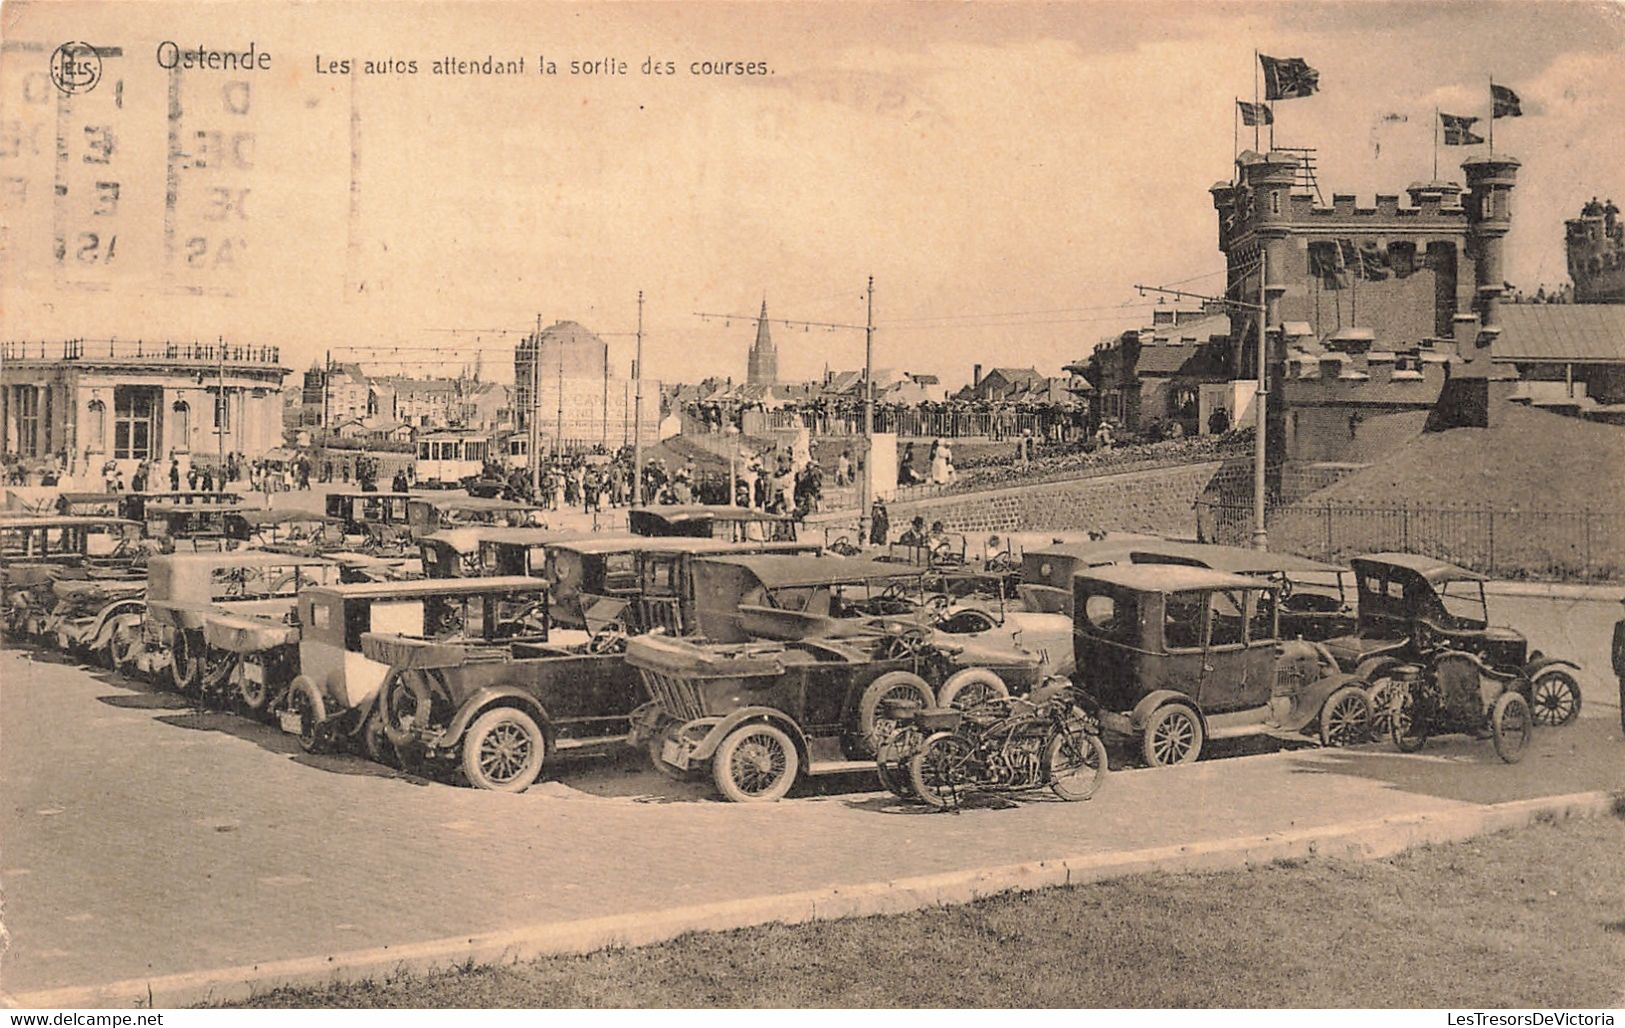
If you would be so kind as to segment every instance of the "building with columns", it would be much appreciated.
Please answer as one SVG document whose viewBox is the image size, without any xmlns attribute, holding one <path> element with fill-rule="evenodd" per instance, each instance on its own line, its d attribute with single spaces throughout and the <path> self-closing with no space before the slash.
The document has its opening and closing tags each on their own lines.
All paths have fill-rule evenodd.
<svg viewBox="0 0 1625 1028">
<path fill-rule="evenodd" d="M 1263 312 L 1235 307 L 1230 314 L 1229 352 L 1233 394 L 1250 396 L 1257 374 L 1260 312 L 1266 337 L 1270 464 L 1293 459 L 1327 461 L 1366 460 L 1383 448 L 1383 440 L 1423 426 L 1487 424 L 1492 388 L 1510 392 L 1516 371 L 1495 359 L 1503 281 L 1502 246 L 1511 226 L 1510 196 L 1520 162 L 1505 155 L 1471 157 L 1462 164 L 1467 188 L 1451 182 L 1414 183 L 1407 189 L 1408 205 L 1397 195 L 1378 195 L 1373 206 L 1360 206 L 1353 195 L 1334 194 L 1328 207 L 1307 190 L 1302 157 L 1295 152 L 1248 153 L 1238 157 L 1236 178 L 1210 188 L 1219 224 L 1219 247 L 1228 259 L 1228 299 L 1263 306 Z M 1390 416 L 1403 415 L 1403 429 Z"/>
<path fill-rule="evenodd" d="M 150 342 L 131 340 L 69 340 L 56 342 L 7 342 L 0 345 L 0 450 L 10 458 L 41 462 L 55 458 L 64 472 L 83 481 L 98 480 L 107 461 L 115 461 L 128 479 L 142 461 L 216 464 L 219 453 L 239 453 L 251 458 L 282 444 L 282 383 L 286 373 L 276 347 L 215 343 Z"/>
</svg>

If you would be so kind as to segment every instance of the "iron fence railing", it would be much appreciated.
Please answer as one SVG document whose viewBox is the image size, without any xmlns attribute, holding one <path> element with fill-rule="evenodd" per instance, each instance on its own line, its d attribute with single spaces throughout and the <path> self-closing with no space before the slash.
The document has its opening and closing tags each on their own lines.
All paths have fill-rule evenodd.
<svg viewBox="0 0 1625 1028">
<path fill-rule="evenodd" d="M 1499 508 L 1382 506 L 1297 502 L 1268 508 L 1265 522 L 1270 549 L 1338 562 L 1363 552 L 1390 550 L 1428 554 L 1495 577 L 1570 580 L 1625 580 L 1625 512 L 1585 510 L 1516 510 Z M 1253 532 L 1253 512 L 1250 502 L 1201 500 L 1196 503 L 1198 537 L 1215 542 L 1247 544 Z"/>
<path fill-rule="evenodd" d="M 8 341 L 0 344 L 0 358 L 8 361 L 39 360 L 59 361 L 132 360 L 210 364 L 257 365 L 276 366 L 280 364 L 279 347 L 236 344 L 106 339 L 100 340 L 73 339 L 61 341 Z"/>
</svg>

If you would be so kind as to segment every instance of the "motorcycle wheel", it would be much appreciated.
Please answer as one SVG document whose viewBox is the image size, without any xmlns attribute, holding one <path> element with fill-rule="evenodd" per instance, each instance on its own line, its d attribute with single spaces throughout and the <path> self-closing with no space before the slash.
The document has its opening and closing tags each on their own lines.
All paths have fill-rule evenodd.
<svg viewBox="0 0 1625 1028">
<path fill-rule="evenodd" d="M 1043 771 L 1052 791 L 1061 799 L 1071 802 L 1083 801 L 1092 797 L 1104 783 L 1109 770 L 1107 749 L 1098 735 L 1080 731 L 1055 733 L 1047 743 L 1043 756 Z"/>
<path fill-rule="evenodd" d="M 916 795 L 927 805 L 939 810 L 957 808 L 963 795 L 969 791 L 970 783 L 967 765 L 973 749 L 968 741 L 952 734 L 939 734 L 928 739 L 917 754 L 909 761 L 908 770 L 911 786 Z"/>
<path fill-rule="evenodd" d="M 1390 736 L 1397 749 L 1405 753 L 1415 753 L 1422 749 L 1430 734 L 1429 715 L 1426 710 L 1419 710 L 1415 689 L 1404 689 L 1397 697 L 1397 701 L 1390 706 Z"/>
</svg>

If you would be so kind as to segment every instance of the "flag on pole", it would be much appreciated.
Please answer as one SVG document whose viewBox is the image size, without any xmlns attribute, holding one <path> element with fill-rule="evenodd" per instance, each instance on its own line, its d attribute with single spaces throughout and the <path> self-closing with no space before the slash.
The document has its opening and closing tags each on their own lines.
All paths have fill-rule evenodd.
<svg viewBox="0 0 1625 1028">
<path fill-rule="evenodd" d="M 1493 103 L 1493 111 L 1492 118 L 1513 117 L 1522 117 L 1521 104 L 1521 99 L 1511 88 L 1501 85 L 1491 83 L 1491 88 Z"/>
<path fill-rule="evenodd" d="M 1310 66 L 1301 58 L 1277 58 L 1259 54 L 1259 60 L 1262 66 L 1266 89 L 1265 99 L 1271 101 L 1307 97 L 1319 91 L 1318 71 Z"/>
<path fill-rule="evenodd" d="M 1273 114 L 1266 104 L 1258 104 L 1237 100 L 1243 124 L 1250 127 L 1273 124 Z"/>
<path fill-rule="evenodd" d="M 1459 116 L 1441 112 L 1439 116 L 1441 120 L 1443 131 L 1443 142 L 1447 145 L 1473 145 L 1485 143 L 1485 139 L 1472 131 L 1472 126 L 1481 119 L 1477 117 Z"/>
</svg>

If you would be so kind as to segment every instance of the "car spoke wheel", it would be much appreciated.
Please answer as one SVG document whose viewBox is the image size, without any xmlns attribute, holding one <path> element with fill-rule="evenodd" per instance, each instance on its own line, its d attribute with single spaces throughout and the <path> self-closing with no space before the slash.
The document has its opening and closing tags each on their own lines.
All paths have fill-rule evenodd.
<svg viewBox="0 0 1625 1028">
<path fill-rule="evenodd" d="M 141 643 L 140 629 L 138 625 L 122 625 L 115 629 L 108 643 L 108 657 L 110 666 L 118 673 L 127 677 L 133 676 L 137 656 Z"/>
<path fill-rule="evenodd" d="M 1364 691 L 1356 686 L 1346 686 L 1333 693 L 1324 704 L 1320 717 L 1320 741 L 1326 747 L 1341 747 L 1367 742 L 1371 737 L 1370 703 Z"/>
<path fill-rule="evenodd" d="M 1180 704 L 1170 704 L 1155 711 L 1145 729 L 1142 739 L 1142 755 L 1147 765 L 1154 767 L 1193 763 L 1200 756 L 1205 734 L 1199 718 L 1190 708 Z"/>
<path fill-rule="evenodd" d="M 713 756 L 712 766 L 714 783 L 721 794 L 732 802 L 770 802 L 783 798 L 793 785 L 799 772 L 800 760 L 794 743 L 788 734 L 772 724 L 756 723 L 743 726 L 726 737 Z"/>
<path fill-rule="evenodd" d="M 1530 703 L 1535 723 L 1549 727 L 1563 726 L 1572 723 L 1578 715 L 1581 704 L 1580 688 L 1575 678 L 1566 671 L 1553 669 L 1539 673 L 1532 684 Z"/>
<path fill-rule="evenodd" d="M 1505 762 L 1511 764 L 1521 760 L 1531 739 L 1534 719 L 1527 701 L 1518 692 L 1505 692 L 1498 698 L 1492 710 L 1491 723 L 1494 747 L 1499 757 Z"/>
<path fill-rule="evenodd" d="M 530 786 L 540 773 L 546 756 L 546 740 L 535 720 L 522 710 L 504 707 L 487 711 L 475 720 L 465 736 L 461 747 L 463 771 L 470 784 L 478 788 L 504 792 L 519 792 Z"/>
<path fill-rule="evenodd" d="M 323 751 L 325 740 L 321 725 L 326 716 L 325 705 L 314 687 L 306 679 L 295 682 L 288 695 L 287 707 L 297 718 L 299 727 L 297 736 L 299 744 L 305 752 L 315 754 Z"/>
<path fill-rule="evenodd" d="M 874 753 L 879 745 L 896 730 L 898 724 L 886 713 L 888 700 L 913 700 L 921 709 L 930 707 L 933 702 L 932 692 L 921 677 L 906 671 L 892 671 L 877 677 L 866 689 L 859 702 L 858 735 L 868 754 Z"/>
<path fill-rule="evenodd" d="M 1366 692 L 1371 722 L 1371 732 L 1374 738 L 1380 738 L 1388 735 L 1391 729 L 1395 706 L 1399 698 L 1399 692 L 1403 685 L 1392 678 L 1383 677 L 1376 680 Z"/>
<path fill-rule="evenodd" d="M 967 710 L 993 700 L 1008 697 L 1008 688 L 995 672 L 985 668 L 967 668 L 953 674 L 944 682 L 937 701 L 939 707 Z"/>
<path fill-rule="evenodd" d="M 1064 800 L 1075 802 L 1090 799 L 1104 782 L 1109 770 L 1107 750 L 1102 740 L 1095 734 L 1077 730 L 1057 732 L 1048 742 L 1044 755 L 1045 774 L 1054 793 Z"/>
<path fill-rule="evenodd" d="M 188 696 L 196 696 L 200 691 L 202 671 L 201 639 L 194 639 L 191 633 L 177 628 L 172 639 L 170 668 L 172 683 L 177 691 Z"/>
<path fill-rule="evenodd" d="M 248 664 L 243 663 L 238 679 L 238 690 L 239 698 L 245 711 L 251 715 L 258 716 L 264 713 L 268 706 L 270 695 L 270 687 L 264 680 L 269 666 L 264 664 L 254 665 L 259 668 L 259 680 L 254 680 L 250 677 Z"/>
<path fill-rule="evenodd" d="M 908 772 L 913 792 L 928 805 L 937 809 L 948 809 L 957 807 L 970 785 L 969 762 L 972 755 L 972 748 L 969 742 L 955 735 L 943 734 L 929 738 L 909 763 Z"/>
</svg>

